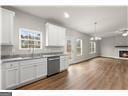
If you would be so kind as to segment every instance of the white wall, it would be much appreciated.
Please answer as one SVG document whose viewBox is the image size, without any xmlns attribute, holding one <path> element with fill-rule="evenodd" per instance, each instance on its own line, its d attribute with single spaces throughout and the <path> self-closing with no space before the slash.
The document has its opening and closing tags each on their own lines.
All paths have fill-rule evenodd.
<svg viewBox="0 0 128 96">
<path fill-rule="evenodd" d="M 125 49 L 123 48 L 117 48 L 114 46 L 124 45 L 128 45 L 128 37 L 122 37 L 121 35 L 117 35 L 117 36 L 110 37 L 102 39 L 100 44 L 101 48 L 101 56 L 108 57 L 118 57 L 119 56 L 118 51 L 121 49 Z"/>
</svg>

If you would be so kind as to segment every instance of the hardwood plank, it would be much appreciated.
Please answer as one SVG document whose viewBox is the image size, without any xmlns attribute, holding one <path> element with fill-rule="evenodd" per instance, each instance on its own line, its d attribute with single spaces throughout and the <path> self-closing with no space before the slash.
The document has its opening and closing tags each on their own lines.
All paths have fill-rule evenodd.
<svg viewBox="0 0 128 96">
<path fill-rule="evenodd" d="M 128 60 L 119 60 L 115 59 L 98 57 L 98 58 L 91 59 L 91 60 L 80 63 L 75 65 L 71 65 L 68 70 L 50 77 L 47 78 L 33 83 L 16 89 L 21 90 L 91 90 L 115 90 L 128 89 Z"/>
</svg>

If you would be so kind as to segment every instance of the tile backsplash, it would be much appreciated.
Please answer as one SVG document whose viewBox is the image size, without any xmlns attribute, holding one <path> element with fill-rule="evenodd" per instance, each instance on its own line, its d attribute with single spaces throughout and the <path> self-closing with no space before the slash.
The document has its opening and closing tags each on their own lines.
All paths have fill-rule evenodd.
<svg viewBox="0 0 128 96">
<path fill-rule="evenodd" d="M 12 52 L 13 46 L 7 45 L 1 45 L 1 55 L 12 55 Z"/>
<path fill-rule="evenodd" d="M 14 46 L 6 45 L 2 45 L 1 48 L 1 53 L 2 57 L 4 55 L 11 55 L 24 54 L 31 54 L 31 53 L 28 49 L 28 51 L 25 50 L 21 52 L 20 51 L 16 52 L 15 51 L 14 49 L 16 48 Z M 64 52 L 64 47 L 55 47 L 51 46 L 49 47 L 45 47 L 41 50 L 36 50 L 34 51 L 35 55 L 37 53 L 49 53 L 60 52 Z"/>
</svg>

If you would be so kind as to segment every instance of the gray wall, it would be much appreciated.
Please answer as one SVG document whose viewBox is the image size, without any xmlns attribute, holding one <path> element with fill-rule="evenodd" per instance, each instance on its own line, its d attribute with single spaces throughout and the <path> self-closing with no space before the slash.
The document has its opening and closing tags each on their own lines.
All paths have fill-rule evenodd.
<svg viewBox="0 0 128 96">
<path fill-rule="evenodd" d="M 96 47 L 97 50 L 95 54 L 89 54 L 90 48 L 90 43 L 89 45 L 90 40 L 90 36 L 79 32 L 73 31 L 75 30 L 68 29 L 67 32 L 67 40 L 71 40 L 72 42 L 72 56 L 73 60 L 72 58 L 72 63 L 76 63 L 84 60 L 98 56 L 99 56 L 100 52 L 99 49 L 100 51 L 100 45 L 98 41 L 97 43 L 97 49 Z M 83 55 L 81 56 L 77 56 L 76 47 L 76 39 L 82 39 L 83 43 Z"/>
<path fill-rule="evenodd" d="M 102 39 L 100 44 L 101 48 L 101 56 L 108 57 L 118 57 L 119 56 L 118 51 L 121 49 L 125 49 L 123 48 L 115 48 L 115 46 L 124 45 L 128 45 L 128 37 L 123 37 L 120 35 L 115 36 L 106 38 L 103 39 L 103 41 Z"/>
<path fill-rule="evenodd" d="M 2 45 L 2 53 L 3 55 L 7 55 L 10 54 L 11 50 L 13 49 L 14 54 L 28 54 L 31 52 L 29 51 L 23 50 L 19 50 L 19 28 L 26 28 L 34 30 L 41 31 L 43 36 L 43 41 L 42 48 L 44 49 L 40 50 L 36 50 L 35 53 L 39 53 L 44 52 L 44 53 L 51 52 L 64 52 L 64 48 L 63 47 L 47 48 L 45 46 L 45 26 L 46 20 L 43 19 L 20 11 L 12 8 L 11 7 L 7 7 L 7 9 L 9 9 L 13 11 L 15 11 L 14 26 L 14 44 L 15 44 L 13 48 L 12 48 L 8 46 L 4 46 L 4 48 Z M 90 36 L 86 34 L 79 32 L 77 32 L 71 29 L 67 28 L 67 35 L 66 33 L 67 38 L 68 38 L 72 39 L 73 37 L 73 44 L 72 42 L 73 48 L 73 61 L 74 63 L 80 61 L 88 59 L 96 56 L 99 55 L 99 47 L 100 49 L 98 42 L 97 45 L 97 53 L 95 54 L 89 54 L 89 40 Z M 76 40 L 77 38 L 81 38 L 83 41 L 83 56 L 76 56 Z M 66 46 L 65 47 L 66 49 Z"/>
</svg>

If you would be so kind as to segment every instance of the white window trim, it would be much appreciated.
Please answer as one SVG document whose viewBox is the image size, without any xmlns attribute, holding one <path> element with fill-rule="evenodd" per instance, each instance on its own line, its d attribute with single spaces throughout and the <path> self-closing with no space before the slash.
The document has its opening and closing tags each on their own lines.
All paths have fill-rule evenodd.
<svg viewBox="0 0 128 96">
<path fill-rule="evenodd" d="M 90 43 L 90 47 L 89 47 L 90 49 L 89 52 L 90 50 L 89 54 L 95 54 L 96 52 L 96 42 L 92 41 Z M 95 50 L 92 50 L 92 46 L 95 47 L 93 49 Z M 95 45 L 92 45 L 93 43 Z"/>
<path fill-rule="evenodd" d="M 42 49 L 42 32 L 29 29 L 25 28 L 20 28 L 19 31 L 19 50 L 32 50 L 30 49 L 34 50 L 32 49 L 37 50 L 38 50 Z M 21 31 L 24 30 L 29 31 L 35 33 L 36 32 L 40 33 L 40 41 L 39 39 L 40 43 L 40 48 L 21 48 L 21 40 L 24 40 L 22 39 L 21 38 Z"/>
<path fill-rule="evenodd" d="M 76 49 L 79 48 L 81 48 L 81 50 L 80 54 L 77 54 L 77 56 L 82 56 L 83 54 L 83 43 L 82 39 L 77 39 L 76 41 L 79 41 L 80 40 L 80 47 L 77 47 L 76 45 Z"/>
</svg>

